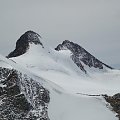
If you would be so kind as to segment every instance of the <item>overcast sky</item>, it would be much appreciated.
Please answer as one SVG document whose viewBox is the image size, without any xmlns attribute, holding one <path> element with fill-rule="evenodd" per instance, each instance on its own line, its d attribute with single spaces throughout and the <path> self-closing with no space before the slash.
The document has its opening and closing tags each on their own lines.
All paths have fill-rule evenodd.
<svg viewBox="0 0 120 120">
<path fill-rule="evenodd" d="M 69 40 L 77 43 L 83 47 L 98 58 L 104 62 L 108 64 L 120 64 L 120 0 L 0 0 L 0 54 L 7 55 L 10 51 L 14 49 L 16 40 L 27 30 L 33 30 L 41 35 L 45 43 L 51 47 L 55 47 L 65 39 L 69 39 Z"/>
</svg>

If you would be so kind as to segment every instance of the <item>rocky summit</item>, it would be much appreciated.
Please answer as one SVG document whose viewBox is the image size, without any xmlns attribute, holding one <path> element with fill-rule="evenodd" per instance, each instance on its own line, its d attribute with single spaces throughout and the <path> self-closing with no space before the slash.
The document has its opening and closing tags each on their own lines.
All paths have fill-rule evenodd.
<svg viewBox="0 0 120 120">
<path fill-rule="evenodd" d="M 16 57 L 21 55 L 25 53 L 26 53 L 26 52 L 29 48 L 30 43 L 31 44 L 40 45 L 43 47 L 43 45 L 40 40 L 41 38 L 42 37 L 38 34 L 32 31 L 28 31 L 26 32 L 18 39 L 16 43 L 16 47 L 15 50 L 8 55 L 7 58 Z"/>
<path fill-rule="evenodd" d="M 66 40 L 64 41 L 63 42 L 63 43 L 58 45 L 58 46 L 54 49 L 58 51 L 63 50 L 70 50 L 72 54 L 71 57 L 74 62 L 80 69 L 86 73 L 87 73 L 87 70 L 83 67 L 86 65 L 91 68 L 92 67 L 100 69 L 103 69 L 104 67 L 105 66 L 110 69 L 111 69 L 113 68 L 105 64 L 96 58 L 84 49 L 84 48 L 77 44 L 69 41 L 70 40 Z"/>
</svg>

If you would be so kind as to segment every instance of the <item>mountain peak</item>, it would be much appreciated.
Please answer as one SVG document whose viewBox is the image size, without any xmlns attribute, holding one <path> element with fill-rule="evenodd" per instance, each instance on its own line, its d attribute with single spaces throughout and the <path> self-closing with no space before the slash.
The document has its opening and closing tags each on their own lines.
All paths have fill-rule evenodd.
<svg viewBox="0 0 120 120">
<path fill-rule="evenodd" d="M 66 49 L 71 51 L 72 54 L 71 57 L 73 61 L 80 69 L 86 73 L 87 71 L 85 68 L 85 66 L 88 66 L 90 68 L 94 67 L 92 68 L 104 69 L 104 66 L 110 69 L 111 69 L 113 68 L 105 64 L 96 58 L 87 51 L 82 47 L 79 45 L 75 43 L 68 40 L 64 40 L 61 45 L 60 43 L 59 45 L 54 49 L 58 51 L 62 50 L 66 50 Z"/>
<path fill-rule="evenodd" d="M 55 50 L 59 51 L 60 50 L 69 49 L 67 48 L 71 47 L 71 43 L 73 43 L 68 40 L 64 40 L 61 45 L 60 43 L 55 49 Z"/>
<path fill-rule="evenodd" d="M 20 38 L 24 40 L 29 42 L 30 43 L 39 44 L 43 45 L 42 44 L 40 41 L 41 36 L 35 32 L 30 30 L 26 32 L 20 37 Z"/>
<path fill-rule="evenodd" d="M 29 48 L 30 43 L 31 44 L 39 45 L 43 46 L 41 47 L 44 48 L 43 45 L 40 40 L 41 38 L 41 36 L 35 32 L 30 30 L 26 32 L 17 40 L 16 45 L 16 47 L 14 51 L 12 52 L 7 56 L 8 58 L 15 57 L 19 56 L 25 53 L 26 53 L 26 52 Z"/>
</svg>

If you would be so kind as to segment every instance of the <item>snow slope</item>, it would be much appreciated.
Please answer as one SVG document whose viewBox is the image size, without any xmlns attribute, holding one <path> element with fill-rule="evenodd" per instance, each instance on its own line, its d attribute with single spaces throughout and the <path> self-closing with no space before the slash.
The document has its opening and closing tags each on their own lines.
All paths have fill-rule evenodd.
<svg viewBox="0 0 120 120">
<path fill-rule="evenodd" d="M 28 74 L 31 77 L 37 80 L 37 82 L 39 82 L 46 88 L 50 91 L 50 103 L 48 107 L 48 115 L 50 119 L 51 120 L 81 120 L 79 119 L 88 120 L 109 120 L 117 120 L 114 113 L 107 108 L 105 102 L 102 97 L 90 97 L 82 95 L 78 95 L 80 96 L 74 94 L 74 95 L 69 93 L 69 95 L 64 89 L 62 85 L 56 84 L 52 81 L 50 81 L 41 77 L 40 76 L 40 72 L 38 76 L 36 76 L 37 74 L 32 73 L 30 69 L 30 71 L 25 68 L 25 67 L 26 66 L 22 67 L 20 65 L 1 56 L 0 55 L 0 60 L 3 61 L 7 63 L 15 69 L 16 69 L 24 73 L 24 72 Z M 0 62 L 0 65 L 4 64 Z M 28 63 L 27 66 L 28 68 Z M 31 67 L 30 65 L 30 67 L 29 70 Z M 47 77 L 47 72 L 46 75 Z M 5 68 L 5 65 L 4 66 Z M 32 70 L 33 72 L 33 69 Z"/>
<path fill-rule="evenodd" d="M 80 69 L 73 61 L 70 57 L 71 57 L 71 51 L 69 50 L 56 51 L 52 49 L 49 49 L 46 45 L 45 47 L 40 40 L 40 39 L 36 33 L 30 31 L 29 34 L 25 34 L 19 39 L 20 43 L 18 45 L 19 47 L 14 50 L 8 57 L 10 57 L 9 60 L 1 56 L 0 57 L 1 60 L 0 65 L 4 67 L 9 67 L 9 65 L 18 70 L 26 74 L 37 81 L 38 82 L 46 88 L 50 93 L 50 102 L 48 106 L 48 112 L 50 120 L 117 120 L 114 113 L 108 108 L 107 109 L 106 103 L 101 95 L 102 94 L 112 95 L 118 93 L 119 93 L 120 89 L 119 87 L 120 81 L 120 72 L 119 70 L 107 69 L 103 70 L 105 69 L 100 70 L 100 69 L 93 68 L 93 65 L 91 68 L 84 64 L 85 70 L 87 70 L 87 74 Z M 101 64 L 104 65 L 104 64 L 96 59 L 95 59 L 93 55 L 91 58 L 98 62 L 98 68 L 99 68 Z M 24 40 L 26 42 L 24 50 L 22 48 L 22 44 Z M 34 37 L 37 42 L 42 44 L 35 44 L 34 41 Z M 23 50 L 21 54 L 18 51 Z M 7 65 L 3 64 L 5 63 L 9 63 Z M 94 96 L 95 95 L 100 95 L 98 96 Z M 89 96 L 89 95 L 93 95 L 93 96 Z M 92 65 L 93 63 L 89 64 Z M 29 41 L 30 38 L 30 43 Z"/>
<path fill-rule="evenodd" d="M 120 71 L 118 70 L 107 70 L 106 72 L 94 71 L 93 73 L 93 70 L 89 72 L 89 70 L 87 75 L 82 72 L 73 62 L 70 58 L 70 54 L 72 54 L 68 51 L 61 51 L 57 52 L 53 50 L 48 51 L 40 46 L 32 44 L 30 46 L 30 49 L 24 54 L 20 56 L 11 58 L 14 61 L 32 72 L 38 76 L 40 76 L 51 81 L 60 86 L 69 93 L 73 93 L 74 94 L 78 93 L 93 94 L 105 94 L 112 95 L 119 92 L 120 91 L 119 87 L 120 79 Z"/>
</svg>

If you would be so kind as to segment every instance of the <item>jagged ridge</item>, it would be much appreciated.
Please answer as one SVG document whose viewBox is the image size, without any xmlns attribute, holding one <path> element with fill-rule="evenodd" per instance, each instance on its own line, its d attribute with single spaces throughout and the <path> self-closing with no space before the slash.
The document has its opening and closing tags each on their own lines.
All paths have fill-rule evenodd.
<svg viewBox="0 0 120 120">
<path fill-rule="evenodd" d="M 7 58 L 16 57 L 21 55 L 25 53 L 26 53 L 26 52 L 29 48 L 29 44 L 33 44 L 32 43 L 36 45 L 41 45 L 43 48 L 43 45 L 40 40 L 41 36 L 38 34 L 32 31 L 28 31 L 26 32 L 17 40 L 16 45 L 16 46 L 15 50 L 8 55 Z"/>
<path fill-rule="evenodd" d="M 58 45 L 55 49 L 55 50 L 60 51 L 58 50 L 63 50 L 67 49 L 71 51 L 72 53 L 71 57 L 74 62 L 80 69 L 86 73 L 88 71 L 84 69 L 84 64 L 83 66 L 82 61 L 83 63 L 91 68 L 92 67 L 96 68 L 103 69 L 103 65 L 107 67 L 108 68 L 112 69 L 113 68 L 109 66 L 100 61 L 92 55 L 79 45 L 75 43 L 68 41 L 70 40 L 67 40 L 63 41 L 63 43 Z"/>
</svg>

